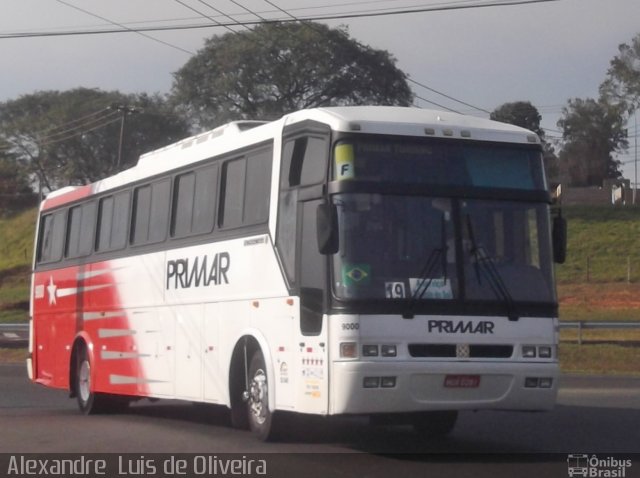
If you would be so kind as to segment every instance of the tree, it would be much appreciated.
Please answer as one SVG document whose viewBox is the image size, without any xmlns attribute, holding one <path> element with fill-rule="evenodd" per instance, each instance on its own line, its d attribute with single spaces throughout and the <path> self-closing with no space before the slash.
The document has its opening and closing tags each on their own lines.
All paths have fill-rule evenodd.
<svg viewBox="0 0 640 478">
<path fill-rule="evenodd" d="M 30 182 L 27 175 L 21 168 L 17 168 L 15 162 L 8 151 L 8 145 L 0 140 L 0 217 L 5 216 L 26 207 L 33 205 L 36 200 L 36 196 L 30 186 Z"/>
<path fill-rule="evenodd" d="M 605 80 L 600 87 L 601 96 L 606 99 L 609 103 L 618 104 L 630 115 L 640 106 L 640 33 L 632 39 L 631 45 L 621 44 L 619 47 L 619 54 L 611 60 L 609 69 Z"/>
<path fill-rule="evenodd" d="M 559 182 L 559 174 L 558 159 L 555 153 L 553 145 L 545 140 L 545 133 L 541 126 L 542 117 L 537 108 L 527 101 L 517 101 L 503 104 L 490 113 L 490 119 L 522 127 L 534 132 L 540 137 L 543 148 L 543 158 L 548 179 L 550 184 Z"/>
<path fill-rule="evenodd" d="M 570 185 L 577 186 L 601 186 L 604 179 L 610 178 L 615 179 L 620 177 L 619 161 L 614 160 L 612 154 L 627 147 L 626 132 L 624 128 L 625 123 L 620 106 L 607 103 L 604 99 L 597 100 L 591 99 L 572 99 L 563 110 L 563 116 L 558 122 L 558 126 L 563 129 L 564 146 L 560 154 L 560 162 Z"/>
<path fill-rule="evenodd" d="M 119 93 L 80 88 L 64 92 L 46 91 L 24 96 L 0 105 L 0 139 L 7 143 L 15 163 L 26 170 L 33 180 L 38 182 L 43 189 L 52 190 L 64 185 L 81 185 L 98 180 L 134 164 L 140 154 L 173 142 L 188 135 L 189 131 L 185 122 L 170 111 L 165 100 L 157 96 L 142 95 L 126 95 Z M 122 134 L 122 157 L 119 161 L 121 130 Z M 126 129 L 121 129 L 126 119 Z"/>
<path fill-rule="evenodd" d="M 212 127 L 232 120 L 245 119 L 274 119 L 295 110 L 319 106 L 372 104 L 395 105 L 411 105 L 413 97 L 404 73 L 395 67 L 395 60 L 388 52 L 371 48 L 351 39 L 345 29 L 332 29 L 325 25 L 313 23 L 265 23 L 250 31 L 215 36 L 206 41 L 204 48 L 175 73 L 172 91 L 173 101 L 183 109 L 186 115 L 200 127 Z"/>
<path fill-rule="evenodd" d="M 504 104 L 494 110 L 490 115 L 490 119 L 522 127 L 532 131 L 542 138 L 544 138 L 544 132 L 540 125 L 542 118 L 536 107 L 529 102 L 521 101 Z"/>
</svg>

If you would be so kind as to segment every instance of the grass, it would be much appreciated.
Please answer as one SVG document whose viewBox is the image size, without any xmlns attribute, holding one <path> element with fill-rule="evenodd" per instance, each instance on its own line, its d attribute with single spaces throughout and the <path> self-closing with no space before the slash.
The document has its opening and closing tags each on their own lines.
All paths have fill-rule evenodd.
<svg viewBox="0 0 640 478">
<path fill-rule="evenodd" d="M 26 360 L 28 352 L 26 348 L 0 348 L 0 363 L 20 363 L 24 364 Z M 25 373 L 26 375 L 26 368 Z"/>
<path fill-rule="evenodd" d="M 640 349 L 635 347 L 628 347 L 610 344 L 590 345 L 580 345 L 562 343 L 559 348 L 560 368 L 563 373 L 576 373 L 609 375 L 616 374 L 640 376 Z"/>
<path fill-rule="evenodd" d="M 558 282 L 563 284 L 589 281 L 606 283 L 627 281 L 628 277 L 634 282 L 640 282 L 640 208 L 631 207 L 593 206 L 574 206 L 562 208 L 568 223 L 568 247 L 566 263 L 556 268 Z"/>
<path fill-rule="evenodd" d="M 35 226 L 37 211 L 35 208 L 24 211 L 13 216 L 0 218 L 0 323 L 11 323 L 26 322 L 28 318 L 30 276 Z"/>
<path fill-rule="evenodd" d="M 33 239 L 35 231 L 35 226 L 37 214 L 35 207 L 8 218 L 0 218 L 0 273 L 11 269 L 17 266 L 27 266 L 31 264 L 33 249 Z"/>
</svg>

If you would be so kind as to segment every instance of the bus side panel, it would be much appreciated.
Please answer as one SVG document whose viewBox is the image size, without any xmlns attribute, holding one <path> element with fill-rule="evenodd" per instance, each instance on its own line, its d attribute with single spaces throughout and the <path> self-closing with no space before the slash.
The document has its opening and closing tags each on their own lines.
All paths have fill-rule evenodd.
<svg viewBox="0 0 640 478">
<path fill-rule="evenodd" d="M 93 348 L 94 363 L 92 368 L 94 375 L 93 380 L 95 391 L 131 395 L 136 395 L 138 391 L 138 354 L 135 333 L 132 328 L 121 295 L 123 288 L 120 282 L 122 269 L 118 261 L 93 263 L 82 275 L 80 282 L 84 291 L 84 306 L 82 314 L 81 329 L 91 338 L 92 343 L 87 345 Z"/>
<path fill-rule="evenodd" d="M 36 273 L 34 278 L 33 299 L 34 352 L 36 367 L 34 379 L 39 383 L 58 388 L 68 388 L 69 364 L 72 343 L 77 329 L 77 317 L 79 305 L 77 281 L 77 268 L 72 267 L 64 269 Z"/>
</svg>

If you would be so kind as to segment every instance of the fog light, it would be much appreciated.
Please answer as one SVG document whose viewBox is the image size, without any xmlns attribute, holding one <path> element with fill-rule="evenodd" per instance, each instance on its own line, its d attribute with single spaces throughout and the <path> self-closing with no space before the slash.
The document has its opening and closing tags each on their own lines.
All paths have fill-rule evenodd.
<svg viewBox="0 0 640 478">
<path fill-rule="evenodd" d="M 549 377 L 544 377 L 539 379 L 539 387 L 542 388 L 552 388 L 553 383 L 553 379 Z"/>
<path fill-rule="evenodd" d="M 363 387 L 366 388 L 378 388 L 380 385 L 380 377 L 365 377 L 363 381 Z"/>
<path fill-rule="evenodd" d="M 538 348 L 538 354 L 540 358 L 551 358 L 552 356 L 552 348 L 548 346 L 542 346 Z"/>
<path fill-rule="evenodd" d="M 396 377 L 381 377 L 381 387 L 384 388 L 394 388 L 396 385 Z"/>
<path fill-rule="evenodd" d="M 536 346 L 524 345 L 522 348 L 522 354 L 524 358 L 535 358 L 536 356 Z"/>
<path fill-rule="evenodd" d="M 340 358 L 357 358 L 357 344 L 354 342 L 346 342 L 344 343 L 340 343 Z"/>
<path fill-rule="evenodd" d="M 397 349 L 396 345 L 382 345 L 381 348 L 381 355 L 384 357 L 396 357 L 397 355 Z"/>
<path fill-rule="evenodd" d="M 525 385 L 524 383 L 525 388 L 537 388 L 539 383 L 539 379 L 535 377 L 526 377 L 525 380 Z"/>
<path fill-rule="evenodd" d="M 378 356 L 378 345 L 363 345 L 363 356 L 370 357 Z"/>
</svg>

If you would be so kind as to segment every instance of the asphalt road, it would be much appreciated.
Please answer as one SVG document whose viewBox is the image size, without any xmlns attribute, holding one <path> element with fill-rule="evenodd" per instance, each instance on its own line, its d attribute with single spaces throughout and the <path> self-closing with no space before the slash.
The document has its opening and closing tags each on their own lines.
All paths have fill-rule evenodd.
<svg viewBox="0 0 640 478">
<path fill-rule="evenodd" d="M 231 453 L 252 457 L 266 456 L 268 476 L 386 476 L 390 474 L 421 477 L 456 476 L 482 477 L 523 476 L 567 476 L 567 454 L 597 454 L 600 459 L 614 454 L 634 460 L 634 466 L 625 470 L 625 477 L 640 476 L 640 379 L 603 377 L 562 376 L 559 403 L 554 411 L 545 413 L 463 412 L 453 433 L 447 440 L 431 443 L 420 441 L 409 428 L 381 428 L 369 426 L 366 420 L 359 418 L 324 419 L 316 417 L 292 420 L 289 427 L 290 436 L 286 441 L 265 444 L 255 440 L 249 433 L 230 429 L 225 409 L 168 401 L 152 403 L 145 401 L 134 404 L 125 414 L 87 417 L 80 415 L 73 400 L 63 391 L 47 389 L 29 382 L 23 365 L 0 365 L 0 453 L 6 453 L 0 461 L 0 476 L 4 476 L 7 456 L 17 453 L 91 453 L 134 454 L 134 458 L 160 452 L 170 457 L 180 453 L 221 455 Z"/>
</svg>

